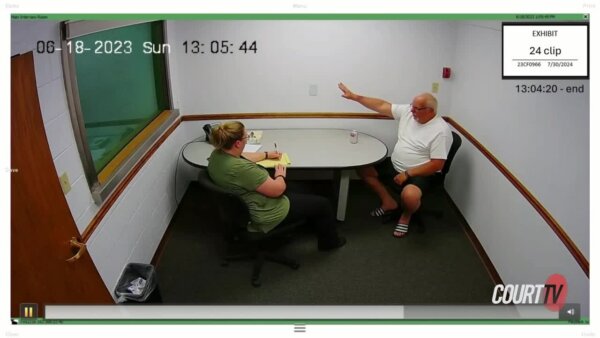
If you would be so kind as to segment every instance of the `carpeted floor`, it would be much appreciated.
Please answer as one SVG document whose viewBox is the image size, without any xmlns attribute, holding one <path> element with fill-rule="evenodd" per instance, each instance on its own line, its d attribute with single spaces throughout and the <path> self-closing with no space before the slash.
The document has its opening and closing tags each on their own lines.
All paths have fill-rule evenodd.
<svg viewBox="0 0 600 338">
<path fill-rule="evenodd" d="M 250 284 L 252 261 L 232 262 L 228 267 L 222 267 L 218 254 L 221 243 L 216 222 L 211 217 L 210 201 L 203 200 L 203 193 L 195 182 L 191 184 L 170 224 L 166 242 L 157 264 L 160 291 L 166 304 L 229 305 L 378 305 L 489 304 L 494 285 L 453 211 L 443 195 L 432 196 L 424 202 L 426 208 L 433 206 L 444 211 L 442 218 L 424 215 L 425 233 L 418 233 L 412 225 L 408 237 L 401 239 L 393 238 L 392 233 L 395 222 L 382 224 L 380 219 L 369 216 L 369 211 L 378 205 L 377 198 L 359 181 L 352 181 L 349 195 L 346 221 L 338 223 L 339 233 L 347 238 L 346 246 L 331 252 L 319 252 L 316 247 L 316 238 L 310 233 L 301 233 L 290 243 L 281 249 L 283 253 L 298 260 L 301 266 L 298 270 L 267 262 L 263 268 L 262 287 L 256 288 Z M 331 195 L 332 190 L 330 181 L 314 182 L 292 182 L 308 190 L 325 195 Z"/>
</svg>

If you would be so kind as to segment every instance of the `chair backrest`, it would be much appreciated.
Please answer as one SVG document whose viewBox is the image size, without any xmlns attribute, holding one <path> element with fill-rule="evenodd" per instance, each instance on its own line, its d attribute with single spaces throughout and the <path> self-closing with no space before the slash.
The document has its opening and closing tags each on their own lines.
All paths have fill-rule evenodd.
<svg viewBox="0 0 600 338">
<path fill-rule="evenodd" d="M 222 188 L 214 183 L 210 177 L 207 170 L 200 170 L 198 177 L 198 182 L 209 194 L 208 198 L 214 205 L 220 221 L 225 226 L 221 229 L 226 237 L 230 238 L 235 236 L 240 233 L 247 231 L 247 226 L 250 219 L 249 212 L 246 203 L 238 196 Z"/>
<path fill-rule="evenodd" d="M 449 171 L 452 162 L 454 158 L 457 151 L 461 145 L 462 144 L 462 140 L 461 138 L 456 132 L 452 131 L 451 134 L 452 132 L 453 141 L 446 160 L 444 166 L 442 170 L 442 174 L 445 176 Z"/>
</svg>

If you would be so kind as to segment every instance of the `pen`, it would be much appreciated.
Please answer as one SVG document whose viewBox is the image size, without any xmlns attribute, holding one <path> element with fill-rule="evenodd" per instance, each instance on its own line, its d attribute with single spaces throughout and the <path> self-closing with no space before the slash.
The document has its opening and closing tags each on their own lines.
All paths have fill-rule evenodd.
<svg viewBox="0 0 600 338">
<path fill-rule="evenodd" d="M 275 141 L 274 144 L 274 145 L 276 153 L 277 153 L 277 145 Z"/>
</svg>

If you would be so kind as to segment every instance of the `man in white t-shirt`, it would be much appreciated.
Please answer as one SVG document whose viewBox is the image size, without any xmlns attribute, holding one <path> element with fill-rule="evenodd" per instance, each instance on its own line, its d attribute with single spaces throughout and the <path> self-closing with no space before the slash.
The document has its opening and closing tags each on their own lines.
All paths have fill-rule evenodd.
<svg viewBox="0 0 600 338">
<path fill-rule="evenodd" d="M 382 216 L 390 213 L 398 208 L 398 203 L 390 194 L 381 180 L 389 179 L 401 187 L 401 195 L 402 213 L 398 221 L 393 235 L 400 238 L 406 236 L 411 216 L 420 208 L 422 195 L 428 191 L 436 181 L 441 179 L 440 173 L 443 167 L 452 143 L 452 136 L 449 126 L 437 113 L 437 100 L 431 93 L 423 93 L 414 97 L 411 104 L 407 105 L 392 104 L 384 100 L 358 95 L 349 90 L 342 82 L 337 85 L 343 93 L 342 97 L 359 103 L 367 108 L 389 117 L 399 120 L 398 139 L 390 158 L 374 166 L 362 167 L 358 169 L 358 174 L 381 199 L 381 206 L 371 212 L 371 216 Z"/>
</svg>

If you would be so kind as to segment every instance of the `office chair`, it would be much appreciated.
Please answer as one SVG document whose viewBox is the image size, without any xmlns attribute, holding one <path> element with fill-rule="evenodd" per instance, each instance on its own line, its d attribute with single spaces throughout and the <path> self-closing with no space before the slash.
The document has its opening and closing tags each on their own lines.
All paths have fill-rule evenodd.
<svg viewBox="0 0 600 338">
<path fill-rule="evenodd" d="M 254 263 L 251 282 L 254 287 L 261 287 L 261 272 L 265 260 L 267 260 L 285 265 L 295 270 L 299 268 L 299 263 L 292 259 L 281 255 L 275 255 L 271 251 L 290 238 L 293 231 L 306 221 L 301 221 L 276 227 L 267 233 L 257 232 L 248 232 L 247 227 L 250 221 L 250 216 L 246 203 L 238 196 L 225 190 L 214 183 L 210 178 L 206 170 L 201 170 L 198 177 L 198 181 L 201 187 L 205 189 L 209 195 L 206 201 L 213 204 L 225 244 L 222 266 L 227 266 L 230 261 L 248 258 L 254 259 Z"/>
<path fill-rule="evenodd" d="M 453 141 L 443 168 L 440 174 L 435 174 L 440 176 L 433 186 L 431 193 L 437 193 L 445 190 L 444 186 L 445 178 L 450 169 L 453 160 L 462 143 L 462 139 L 456 132 L 452 131 Z M 442 216 L 442 212 L 437 210 L 428 210 L 424 211 L 422 207 L 412 215 L 411 220 L 413 222 L 417 225 L 417 232 L 425 232 L 425 226 L 422 220 L 424 212 L 433 214 L 436 218 L 440 218 Z M 390 214 L 383 218 L 382 222 L 386 223 L 391 221 L 395 221 L 400 217 L 402 210 L 397 210 L 399 211 Z M 396 193 L 400 194 L 401 192 L 400 187 L 392 181 L 389 185 Z"/>
</svg>

